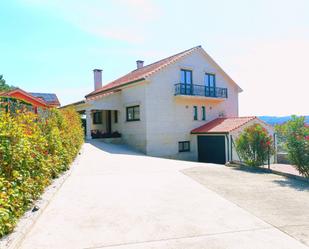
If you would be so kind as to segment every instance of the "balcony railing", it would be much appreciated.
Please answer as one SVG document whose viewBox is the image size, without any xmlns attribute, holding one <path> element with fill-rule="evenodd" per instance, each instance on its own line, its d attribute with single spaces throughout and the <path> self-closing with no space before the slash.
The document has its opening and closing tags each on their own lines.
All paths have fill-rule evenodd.
<svg viewBox="0 0 309 249">
<path fill-rule="evenodd" d="M 210 87 L 202 85 L 189 84 L 177 83 L 179 84 L 175 84 L 175 95 L 182 95 L 197 96 L 201 96 L 217 98 L 227 98 L 228 96 L 227 88 L 214 87 Z"/>
</svg>

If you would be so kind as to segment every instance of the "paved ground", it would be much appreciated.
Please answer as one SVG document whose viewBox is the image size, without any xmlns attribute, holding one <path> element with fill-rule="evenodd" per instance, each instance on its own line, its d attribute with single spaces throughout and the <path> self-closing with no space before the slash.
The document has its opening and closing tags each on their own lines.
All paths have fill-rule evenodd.
<svg viewBox="0 0 309 249">
<path fill-rule="evenodd" d="M 285 248 L 297 249 L 308 248 L 294 237 L 294 232 L 304 228 L 295 229 L 289 234 L 276 228 L 277 224 L 272 225 L 272 217 L 278 212 L 282 215 L 278 222 L 285 226 L 292 222 L 299 227 L 300 221 L 300 212 L 308 212 L 308 188 L 304 186 L 296 187 L 281 176 L 255 174 L 238 171 L 221 166 L 146 157 L 121 146 L 109 145 L 97 143 L 85 143 L 79 166 L 75 168 L 21 245 L 22 249 L 69 248 L 152 249 L 203 249 L 207 248 L 220 249 L 235 249 L 248 248 L 252 249 Z M 282 192 L 289 194 L 279 195 L 282 203 L 287 206 L 281 214 L 277 209 L 266 210 L 269 217 L 256 212 L 266 207 L 259 202 L 270 202 L 276 204 L 269 196 L 273 197 Z M 272 182 L 271 196 L 265 195 L 265 201 L 259 194 L 261 185 Z M 245 189 L 238 187 L 242 192 L 237 195 L 236 185 L 240 185 L 240 181 L 252 188 Z M 302 224 L 307 230 L 308 216 L 303 216 Z M 294 202 L 303 210 L 295 210 Z M 250 205 L 245 205 L 246 199 L 250 200 Z M 231 183 L 231 197 L 228 195 Z M 283 215 L 290 217 L 284 220 Z M 242 199 L 243 203 L 237 203 Z M 277 222 L 276 217 L 273 222 Z"/>
<path fill-rule="evenodd" d="M 291 174 L 298 176 L 302 176 L 300 174 L 293 165 L 287 164 L 271 164 L 270 167 L 270 169 L 281 172 Z M 268 166 L 266 165 L 263 167 L 268 168 Z"/>
<path fill-rule="evenodd" d="M 197 167 L 183 170 L 184 173 L 199 182 L 207 188 L 214 191 L 226 199 L 232 202 L 256 216 L 309 246 L 309 183 L 287 178 L 257 170 L 231 168 L 211 167 Z"/>
</svg>

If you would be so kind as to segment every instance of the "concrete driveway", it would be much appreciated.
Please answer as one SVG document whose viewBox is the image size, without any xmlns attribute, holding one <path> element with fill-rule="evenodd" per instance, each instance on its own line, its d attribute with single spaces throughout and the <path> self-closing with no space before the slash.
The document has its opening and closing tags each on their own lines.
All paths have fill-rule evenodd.
<svg viewBox="0 0 309 249">
<path fill-rule="evenodd" d="M 83 153 L 79 165 L 73 169 L 71 176 L 65 182 L 22 243 L 21 248 L 36 249 L 54 248 L 75 249 L 83 248 L 140 249 L 203 249 L 208 248 L 223 249 L 238 249 L 245 248 L 256 249 L 279 248 L 308 248 L 304 243 L 299 241 L 302 238 L 276 227 L 277 219 L 271 220 L 235 200 L 237 195 L 237 190 L 231 192 L 231 198 L 228 192 L 229 186 L 233 181 L 228 179 L 229 172 L 239 175 L 237 184 L 241 181 L 243 172 L 233 170 L 222 166 L 147 157 L 120 145 L 111 145 L 98 142 L 84 144 Z M 305 199 L 302 211 L 294 210 L 292 205 L 289 210 L 291 215 L 308 210 L 308 189 L 296 189 L 291 186 L 274 182 L 277 189 L 273 192 L 290 191 L 295 194 L 284 196 L 291 199 L 287 203 L 298 201 L 299 196 Z M 244 172 L 251 175 L 257 187 L 265 183 L 261 175 Z M 245 191 L 251 202 L 250 206 L 254 206 L 254 193 L 258 192 L 258 188 L 253 188 Z M 269 178 L 273 177 L 283 182 L 287 181 L 283 177 L 271 175 L 262 175 Z M 302 222 L 305 228 L 308 224 L 307 215 Z M 210 174 L 209 178 L 202 178 L 206 174 Z M 222 171 L 223 179 L 219 179 Z M 270 214 L 278 210 L 271 210 Z M 246 185 L 252 184 L 247 181 Z"/>
</svg>

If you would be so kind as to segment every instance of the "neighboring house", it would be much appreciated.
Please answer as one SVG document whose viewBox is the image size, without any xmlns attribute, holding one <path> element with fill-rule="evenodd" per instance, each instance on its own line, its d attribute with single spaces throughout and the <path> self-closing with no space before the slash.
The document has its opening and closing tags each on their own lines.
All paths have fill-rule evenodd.
<svg viewBox="0 0 309 249">
<path fill-rule="evenodd" d="M 94 91 L 87 95 L 85 100 L 73 104 L 77 110 L 86 114 L 86 134 L 88 139 L 95 137 L 98 132 L 106 137 L 116 131 L 122 134 L 122 141 L 151 156 L 219 163 L 224 163 L 236 157 L 236 152 L 232 153 L 232 136 L 237 134 L 244 126 L 257 122 L 265 126 L 273 133 L 273 129 L 254 117 L 244 118 L 238 118 L 238 95 L 242 90 L 204 50 L 200 45 L 185 51 L 148 65 L 144 66 L 142 61 L 137 61 L 137 69 L 106 85 L 102 86 L 102 70 L 94 69 Z"/>
<path fill-rule="evenodd" d="M 15 89 L 5 92 L 0 93 L 0 97 L 9 97 L 22 100 L 32 105 L 34 112 L 37 113 L 41 110 L 43 110 L 55 107 L 59 107 L 60 105 L 59 101 L 56 95 L 55 94 L 37 93 L 30 93 L 23 90 L 19 88 L 15 88 Z"/>
<path fill-rule="evenodd" d="M 31 95 L 42 100 L 50 107 L 56 107 L 54 108 L 60 107 L 60 103 L 58 98 L 56 94 L 52 93 L 34 93 L 30 92 Z"/>
</svg>

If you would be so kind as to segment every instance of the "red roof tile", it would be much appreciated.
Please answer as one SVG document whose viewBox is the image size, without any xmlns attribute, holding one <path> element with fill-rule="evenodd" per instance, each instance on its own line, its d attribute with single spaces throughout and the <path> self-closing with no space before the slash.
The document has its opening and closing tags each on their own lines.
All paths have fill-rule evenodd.
<svg viewBox="0 0 309 249">
<path fill-rule="evenodd" d="M 101 93 L 132 82 L 143 80 L 152 74 L 158 71 L 172 63 L 176 62 L 177 61 L 187 55 L 200 48 L 201 48 L 201 46 L 197 46 L 174 55 L 161 60 L 143 67 L 139 69 L 134 70 L 131 72 L 115 80 L 99 89 L 96 90 L 85 96 L 88 98 L 92 96 L 97 95 Z"/>
<path fill-rule="evenodd" d="M 192 130 L 191 132 L 192 134 L 205 133 L 227 133 L 232 131 L 244 125 L 250 121 L 255 119 L 258 117 L 253 116 L 251 117 L 240 117 L 222 118 L 218 118 L 207 123 L 199 127 Z"/>
</svg>

